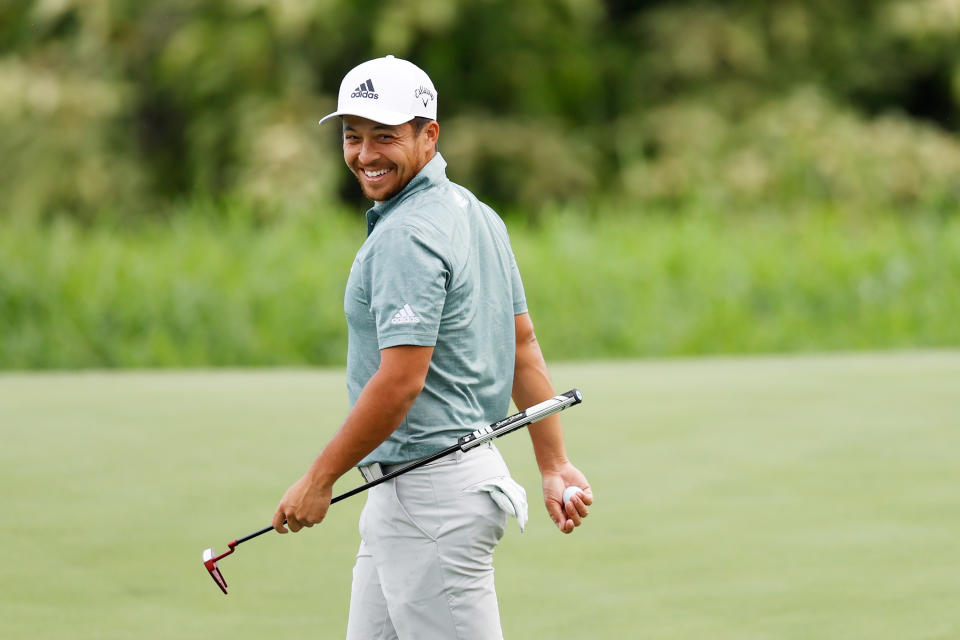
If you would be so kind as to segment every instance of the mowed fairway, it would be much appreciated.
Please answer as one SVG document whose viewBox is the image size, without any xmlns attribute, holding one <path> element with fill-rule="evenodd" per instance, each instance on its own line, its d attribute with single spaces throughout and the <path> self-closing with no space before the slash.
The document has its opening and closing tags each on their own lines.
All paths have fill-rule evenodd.
<svg viewBox="0 0 960 640">
<path fill-rule="evenodd" d="M 510 638 L 789 639 L 893 639 L 960 638 L 960 351 L 569 364 L 552 367 L 557 390 L 581 387 L 586 401 L 563 414 L 570 454 L 591 480 L 598 500 L 585 525 L 570 537 L 556 531 L 543 510 L 528 437 L 521 432 L 497 441 L 531 501 L 531 522 L 522 536 L 512 519 L 497 555 L 497 577 L 505 635 Z M 340 423 L 346 409 L 343 373 L 335 370 L 0 374 L 0 638 L 188 638 L 343 637 L 361 496 L 333 506 L 325 523 L 292 537 L 271 534 L 244 544 L 221 564 L 232 592 L 223 596 L 201 566 L 200 553 L 268 524 L 277 501 Z M 353 473 L 338 488 L 360 483 Z"/>
</svg>

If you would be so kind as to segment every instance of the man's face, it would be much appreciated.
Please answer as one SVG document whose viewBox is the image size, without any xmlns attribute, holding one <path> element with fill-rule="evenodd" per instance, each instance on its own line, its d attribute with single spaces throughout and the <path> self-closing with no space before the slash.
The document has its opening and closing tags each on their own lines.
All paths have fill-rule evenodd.
<svg viewBox="0 0 960 640">
<path fill-rule="evenodd" d="M 342 117 L 344 161 L 357 178 L 365 195 L 374 201 L 381 202 L 390 198 L 400 192 L 434 155 L 439 128 L 436 122 L 427 123 L 418 134 L 412 122 L 392 126 L 381 124 L 365 118 L 347 115 Z"/>
</svg>

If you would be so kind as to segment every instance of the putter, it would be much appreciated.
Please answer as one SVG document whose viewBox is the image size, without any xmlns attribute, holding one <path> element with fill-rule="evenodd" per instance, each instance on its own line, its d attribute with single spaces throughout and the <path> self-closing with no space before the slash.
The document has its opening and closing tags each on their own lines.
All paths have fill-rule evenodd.
<svg viewBox="0 0 960 640">
<path fill-rule="evenodd" d="M 419 467 L 439 459 L 458 450 L 465 452 L 483 443 L 502 436 L 582 402 L 582 395 L 579 390 L 573 389 L 565 393 L 558 395 L 461 437 L 457 443 L 428 457 L 412 462 L 381 477 L 332 498 L 331 505 Z M 217 564 L 220 560 L 233 553 L 238 545 L 273 530 L 271 525 L 228 543 L 228 551 L 218 555 L 212 548 L 204 549 L 202 556 L 204 566 L 223 593 L 227 595 L 227 584 Z"/>
</svg>

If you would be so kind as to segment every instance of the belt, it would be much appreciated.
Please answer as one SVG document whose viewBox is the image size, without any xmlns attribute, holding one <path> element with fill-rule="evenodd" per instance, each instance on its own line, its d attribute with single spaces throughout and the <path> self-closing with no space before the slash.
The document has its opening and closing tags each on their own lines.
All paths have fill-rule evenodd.
<svg viewBox="0 0 960 640">
<path fill-rule="evenodd" d="M 385 464 L 376 462 L 365 465 L 361 465 L 357 467 L 366 482 L 371 482 L 421 460 L 428 456 L 415 460 L 393 464 Z M 455 450 L 449 454 L 438 459 L 424 466 L 428 466 L 445 461 L 456 459 L 464 453 L 460 450 Z M 478 449 L 491 447 L 493 442 L 488 442 L 475 448 Z"/>
</svg>

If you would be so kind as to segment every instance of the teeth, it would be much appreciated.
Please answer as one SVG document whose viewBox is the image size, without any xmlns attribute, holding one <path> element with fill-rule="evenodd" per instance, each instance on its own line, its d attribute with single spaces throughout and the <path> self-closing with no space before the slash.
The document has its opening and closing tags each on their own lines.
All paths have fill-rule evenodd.
<svg viewBox="0 0 960 640">
<path fill-rule="evenodd" d="M 390 170 L 388 169 L 383 169 L 378 171 L 374 171 L 364 170 L 365 175 L 372 178 L 385 174 Z"/>
</svg>

